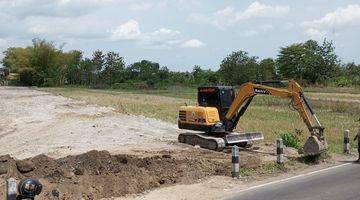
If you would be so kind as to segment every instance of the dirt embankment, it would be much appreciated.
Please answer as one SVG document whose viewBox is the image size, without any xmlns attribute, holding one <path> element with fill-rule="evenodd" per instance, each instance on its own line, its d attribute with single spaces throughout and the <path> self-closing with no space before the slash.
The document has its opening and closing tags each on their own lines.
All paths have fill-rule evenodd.
<svg viewBox="0 0 360 200">
<path fill-rule="evenodd" d="M 204 180 L 214 176 L 231 177 L 231 154 L 229 149 L 222 152 L 216 152 L 208 150 L 195 148 L 184 149 L 184 150 L 169 151 L 167 150 L 146 152 L 140 152 L 136 155 L 122 154 L 113 155 L 106 151 L 98 151 L 94 150 L 80 155 L 73 155 L 61 158 L 55 159 L 42 154 L 37 156 L 21 160 L 15 159 L 8 155 L 0 156 L 0 188 L 4 188 L 6 179 L 12 177 L 18 180 L 25 178 L 35 178 L 40 179 L 44 186 L 43 191 L 39 199 L 51 199 L 53 191 L 57 191 L 60 195 L 60 199 L 94 199 L 122 197 L 132 194 L 137 194 L 154 189 L 181 184 L 189 184 L 200 183 Z M 279 168 L 275 165 L 271 155 L 264 156 L 260 149 L 258 153 L 246 151 L 240 151 L 242 175 L 242 185 L 257 180 L 261 180 L 267 177 L 277 176 L 281 173 L 288 171 L 296 170 L 298 167 L 289 165 Z M 0 199 L 5 197 L 4 190 L 0 190 Z M 286 153 L 290 158 L 292 151 L 287 150 Z M 227 187 L 220 184 L 219 187 Z"/>
<path fill-rule="evenodd" d="M 150 189 L 182 183 L 182 184 L 193 183 L 205 177 L 213 175 L 220 175 L 229 176 L 230 168 L 230 163 L 229 154 L 198 149 L 195 151 L 186 151 L 176 152 L 162 151 L 152 155 L 141 156 L 118 154 L 120 155 L 112 155 L 106 151 L 91 151 L 84 154 L 56 159 L 54 159 L 44 155 L 40 155 L 23 160 L 16 160 L 8 155 L 0 157 L 0 177 L 2 178 L 1 187 L 4 187 L 4 181 L 6 178 L 13 177 L 20 179 L 28 177 L 39 178 L 44 185 L 44 190 L 40 198 L 49 199 L 53 190 L 58 190 L 60 194 L 60 199 L 97 199 L 111 197 L 119 197 L 129 194 L 140 193 Z M 243 159 L 248 161 L 243 163 L 243 167 L 259 167 L 262 163 L 258 156 L 243 155 Z M 0 198 L 4 199 L 4 191 L 0 189 Z"/>
</svg>

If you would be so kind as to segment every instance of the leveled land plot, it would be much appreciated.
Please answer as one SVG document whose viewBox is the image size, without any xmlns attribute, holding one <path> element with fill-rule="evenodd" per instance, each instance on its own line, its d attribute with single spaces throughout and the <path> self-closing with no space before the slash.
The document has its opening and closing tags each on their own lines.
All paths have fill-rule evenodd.
<svg viewBox="0 0 360 200">
<path fill-rule="evenodd" d="M 180 88 L 173 89 L 168 91 L 164 90 L 158 91 L 143 91 L 95 90 L 80 88 L 46 88 L 45 90 L 75 99 L 97 104 L 104 106 L 110 106 L 116 109 L 120 112 L 129 113 L 159 119 L 170 122 L 177 123 L 178 108 L 185 103 L 194 105 L 196 101 L 196 89 L 190 89 L 183 90 Z M 292 111 L 289 107 L 289 100 L 266 96 L 257 96 L 248 110 L 239 122 L 237 129 L 239 131 L 253 131 L 255 130 L 263 132 L 265 136 L 265 142 L 274 142 L 279 134 L 288 132 L 297 134 L 303 141 L 307 138 L 308 134 L 306 127 L 296 111 Z M 349 129 L 353 137 L 359 127 L 360 97 L 358 94 L 341 93 L 334 93 L 333 88 L 332 93 L 322 93 L 308 92 L 307 95 L 312 101 L 313 106 L 325 128 L 325 133 L 330 147 L 330 151 L 340 153 L 342 150 L 342 139 L 344 130 Z"/>
</svg>

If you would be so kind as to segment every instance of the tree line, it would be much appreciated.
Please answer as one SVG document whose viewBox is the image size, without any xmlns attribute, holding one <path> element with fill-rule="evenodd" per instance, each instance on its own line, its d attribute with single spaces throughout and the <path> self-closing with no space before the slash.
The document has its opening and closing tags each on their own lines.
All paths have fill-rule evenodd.
<svg viewBox="0 0 360 200">
<path fill-rule="evenodd" d="M 62 46 L 56 47 L 54 43 L 41 39 L 32 39 L 32 45 L 25 47 L 9 47 L 3 54 L 2 64 L 13 72 L 20 74 L 20 84 L 24 85 L 37 86 L 83 85 L 95 88 L 139 88 L 143 89 L 152 88 L 162 88 L 170 85 L 193 86 L 225 84 L 230 85 L 239 85 L 248 81 L 259 81 L 281 79 L 295 79 L 303 83 L 314 85 L 355 86 L 360 86 L 360 65 L 353 63 L 342 63 L 334 52 L 335 48 L 332 42 L 324 40 L 322 44 L 312 40 L 287 46 L 281 48 L 277 58 L 267 58 L 260 60 L 255 56 L 251 56 L 248 52 L 242 51 L 232 52 L 221 61 L 220 69 L 216 71 L 204 69 L 200 66 L 194 66 L 192 71 L 181 72 L 171 71 L 167 67 L 155 62 L 144 60 L 127 65 L 119 54 L 113 51 L 107 52 L 96 50 L 90 58 L 86 58 L 80 50 L 63 51 Z"/>
</svg>

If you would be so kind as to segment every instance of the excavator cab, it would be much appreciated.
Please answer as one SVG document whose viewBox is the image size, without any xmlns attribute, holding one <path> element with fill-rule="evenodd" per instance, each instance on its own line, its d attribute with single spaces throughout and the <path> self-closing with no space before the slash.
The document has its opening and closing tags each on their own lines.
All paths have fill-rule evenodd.
<svg viewBox="0 0 360 200">
<path fill-rule="evenodd" d="M 229 86 L 217 86 L 213 87 L 199 87 L 198 90 L 198 105 L 204 107 L 213 107 L 217 108 L 219 114 L 220 120 L 224 120 L 223 119 L 230 107 L 235 97 L 235 92 L 233 87 Z"/>
</svg>

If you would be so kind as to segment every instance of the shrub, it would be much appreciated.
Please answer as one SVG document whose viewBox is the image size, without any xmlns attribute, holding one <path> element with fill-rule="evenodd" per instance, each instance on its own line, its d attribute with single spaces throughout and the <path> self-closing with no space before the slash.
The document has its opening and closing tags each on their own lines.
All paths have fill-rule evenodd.
<svg viewBox="0 0 360 200">
<path fill-rule="evenodd" d="M 38 86 L 42 84 L 41 80 L 42 80 L 38 75 L 35 69 L 31 68 L 23 68 L 19 71 L 20 75 L 20 82 L 25 85 L 31 86 L 34 85 L 38 85 Z"/>
<path fill-rule="evenodd" d="M 340 77 L 335 77 L 328 80 L 328 84 L 331 86 L 340 87 L 348 87 L 352 85 L 352 81 L 351 78 L 343 76 L 338 76 Z"/>
<path fill-rule="evenodd" d="M 139 81 L 127 81 L 129 82 L 119 83 L 115 83 L 111 85 L 111 88 L 114 89 L 126 89 L 130 90 L 137 89 L 143 90 L 156 89 L 153 87 L 148 85 L 147 82 Z"/>
<path fill-rule="evenodd" d="M 297 137 L 290 133 L 282 133 L 284 134 L 280 134 L 281 139 L 282 138 L 284 145 L 288 147 L 292 147 L 298 149 L 301 147 L 301 143 L 299 139 Z"/>
</svg>

